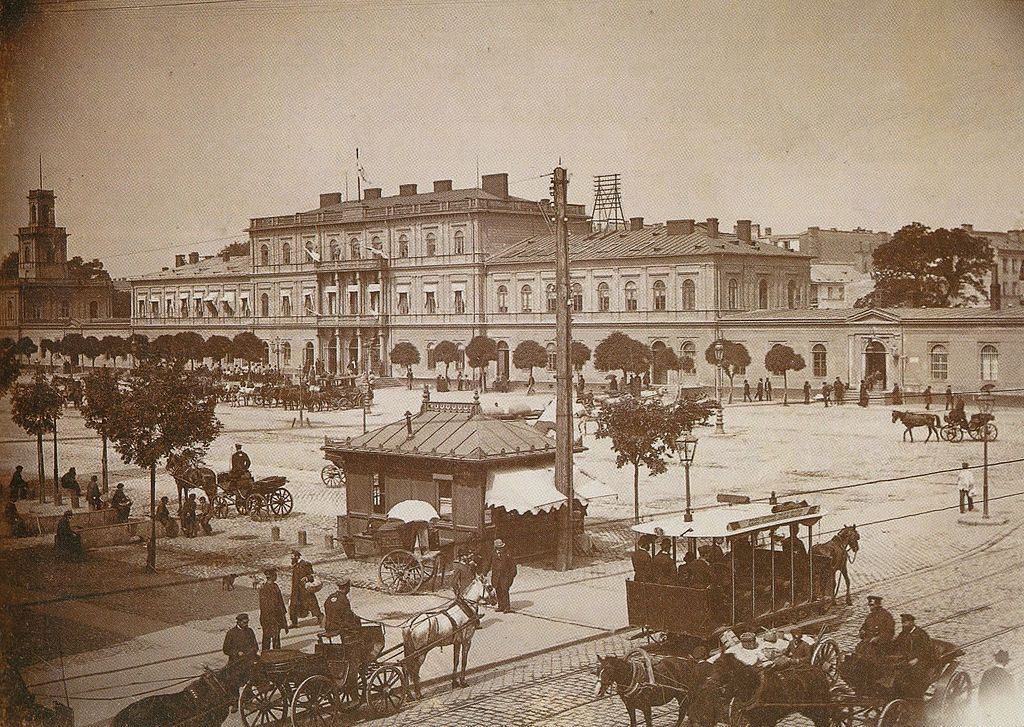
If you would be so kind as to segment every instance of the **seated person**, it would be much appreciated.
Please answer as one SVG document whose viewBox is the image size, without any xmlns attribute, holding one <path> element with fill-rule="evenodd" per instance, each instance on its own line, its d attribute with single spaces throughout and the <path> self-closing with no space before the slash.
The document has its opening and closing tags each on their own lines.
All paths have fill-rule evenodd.
<svg viewBox="0 0 1024 727">
<path fill-rule="evenodd" d="M 781 655 L 775 658 L 772 664 L 776 667 L 785 667 L 803 664 L 810 664 L 813 651 L 812 646 L 805 640 L 802 628 L 794 627 L 788 639 L 784 638 L 780 641 L 783 645 Z"/>
<path fill-rule="evenodd" d="M 346 694 L 354 695 L 358 689 L 358 678 L 364 666 L 379 655 L 384 646 L 383 633 L 378 630 L 368 633 L 362 629 L 362 619 L 352 611 L 348 596 L 351 588 L 350 578 L 342 577 L 336 581 L 336 591 L 327 598 L 324 605 L 324 637 L 330 639 L 339 635 L 345 647 L 345 654 L 350 666 L 348 680 L 345 685 Z"/>
<path fill-rule="evenodd" d="M 55 547 L 59 552 L 75 559 L 79 559 L 83 557 L 85 552 L 82 544 L 80 535 L 72 528 L 71 524 L 72 514 L 72 510 L 66 510 L 57 528 L 55 535 Z"/>
<path fill-rule="evenodd" d="M 61 477 L 60 482 L 61 488 L 74 492 L 77 496 L 81 495 L 80 485 L 77 482 L 76 467 L 72 467 Z"/>
<path fill-rule="evenodd" d="M 118 483 L 116 490 L 110 501 L 111 507 L 117 511 L 118 518 L 118 522 L 127 522 L 129 518 L 130 512 L 132 505 L 132 500 L 128 497 L 124 491 L 124 483 Z"/>
<path fill-rule="evenodd" d="M 169 497 L 162 496 L 158 505 L 155 517 L 156 521 L 163 526 L 165 534 L 169 537 L 176 537 L 178 533 L 178 525 L 176 521 L 171 518 L 169 511 Z"/>
<path fill-rule="evenodd" d="M 759 645 L 755 635 L 751 632 L 745 632 L 739 638 L 739 644 L 734 645 L 726 649 L 726 653 L 733 654 L 741 662 L 750 666 L 756 666 L 765 664 L 768 662 L 762 649 Z"/>
<path fill-rule="evenodd" d="M 4 516 L 9 531 L 12 537 L 25 537 L 33 535 L 18 512 L 15 502 L 8 502 L 5 507 L 5 512 Z"/>
<path fill-rule="evenodd" d="M 196 517 L 205 535 L 212 535 L 213 531 L 210 522 L 214 515 L 212 503 L 203 495 L 199 500 Z"/>
<path fill-rule="evenodd" d="M 957 398 L 952 408 L 946 416 L 946 420 L 948 423 L 958 425 L 967 428 L 968 422 L 964 408 L 964 403 L 962 399 Z"/>
<path fill-rule="evenodd" d="M 893 681 L 893 688 L 897 696 L 903 698 L 922 698 L 927 687 L 927 677 L 934 657 L 931 639 L 923 629 L 916 626 L 916 618 L 910 614 L 901 614 L 901 631 L 893 641 L 891 661 L 895 664 L 896 670 Z"/>
<path fill-rule="evenodd" d="M 659 552 L 652 558 L 652 564 L 653 580 L 658 583 L 665 584 L 674 584 L 677 579 L 677 570 L 676 565 L 671 553 L 672 544 L 671 540 L 666 537 L 661 540 Z"/>
</svg>

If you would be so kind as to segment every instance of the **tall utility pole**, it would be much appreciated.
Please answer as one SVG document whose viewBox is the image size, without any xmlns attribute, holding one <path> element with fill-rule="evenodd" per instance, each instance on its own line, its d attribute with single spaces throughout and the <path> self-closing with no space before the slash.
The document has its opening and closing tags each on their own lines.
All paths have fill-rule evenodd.
<svg viewBox="0 0 1024 727">
<path fill-rule="evenodd" d="M 559 492 L 567 497 L 566 507 L 562 510 L 556 567 L 560 571 L 572 569 L 574 534 L 572 465 L 573 451 L 573 420 L 572 412 L 573 390 L 571 348 L 572 343 L 570 307 L 568 232 L 566 208 L 568 179 L 566 170 L 560 166 L 554 168 L 552 189 L 556 220 L 556 348 L 557 352 L 556 371 L 556 445 L 555 484 Z"/>
</svg>

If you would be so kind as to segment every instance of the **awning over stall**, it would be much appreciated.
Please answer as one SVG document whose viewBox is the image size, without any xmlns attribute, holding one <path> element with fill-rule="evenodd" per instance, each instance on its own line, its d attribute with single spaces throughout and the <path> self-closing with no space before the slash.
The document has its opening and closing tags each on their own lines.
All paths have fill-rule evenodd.
<svg viewBox="0 0 1024 727">
<path fill-rule="evenodd" d="M 547 512 L 561 507 L 566 504 L 566 497 L 556 489 L 554 482 L 554 465 L 537 468 L 521 468 L 488 471 L 486 505 L 490 507 L 501 507 L 510 512 L 521 514 Z M 573 486 L 575 498 L 585 503 L 597 498 L 617 496 L 614 490 L 582 470 L 574 468 Z"/>
</svg>

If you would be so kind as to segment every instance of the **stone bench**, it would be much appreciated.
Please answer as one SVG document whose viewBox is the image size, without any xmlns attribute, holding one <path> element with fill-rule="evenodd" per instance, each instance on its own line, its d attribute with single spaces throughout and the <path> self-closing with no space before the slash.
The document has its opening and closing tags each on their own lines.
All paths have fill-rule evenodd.
<svg viewBox="0 0 1024 727">
<path fill-rule="evenodd" d="M 130 518 L 128 522 L 95 525 L 74 528 L 81 538 L 83 547 L 88 550 L 105 547 L 129 544 L 138 540 L 141 536 L 144 529 L 148 535 L 148 521 L 136 518 Z"/>
<path fill-rule="evenodd" d="M 95 511 L 81 511 L 73 513 L 71 523 L 73 529 L 80 529 L 117 524 L 117 511 L 111 508 Z M 63 514 L 39 515 L 28 513 L 23 513 L 22 518 L 28 527 L 39 534 L 50 534 L 55 533 Z"/>
</svg>

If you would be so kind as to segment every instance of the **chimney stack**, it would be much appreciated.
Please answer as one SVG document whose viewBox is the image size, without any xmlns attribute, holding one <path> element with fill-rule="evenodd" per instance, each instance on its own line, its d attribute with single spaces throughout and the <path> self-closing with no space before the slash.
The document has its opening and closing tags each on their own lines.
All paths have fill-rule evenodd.
<svg viewBox="0 0 1024 727">
<path fill-rule="evenodd" d="M 713 239 L 717 239 L 719 234 L 718 223 L 718 218 L 706 218 L 706 230 L 708 237 Z"/>
<path fill-rule="evenodd" d="M 410 411 L 405 411 L 405 417 L 407 433 L 407 438 L 411 438 L 413 435 L 412 419 L 412 415 Z"/>
<path fill-rule="evenodd" d="M 996 260 L 993 266 L 992 271 L 991 284 L 989 289 L 990 303 L 991 310 L 1001 310 L 1001 287 L 999 281 L 999 277 L 998 260 Z"/>
<path fill-rule="evenodd" d="M 772 228 L 770 227 L 765 227 L 765 237 L 770 237 L 772 234 Z"/>
<path fill-rule="evenodd" d="M 412 196 L 417 194 L 417 184 L 401 184 L 399 187 L 399 196 Z"/>
<path fill-rule="evenodd" d="M 737 230 L 736 235 L 739 240 L 748 243 L 752 241 L 751 232 L 752 224 L 751 220 L 747 219 L 745 220 L 737 220 L 736 226 Z"/>
<path fill-rule="evenodd" d="M 481 188 L 486 192 L 501 198 L 506 198 L 509 196 L 508 191 L 508 173 L 495 174 L 483 175 L 481 178 Z"/>
<path fill-rule="evenodd" d="M 182 254 L 176 254 L 175 257 L 175 268 L 180 267 L 186 264 L 186 255 Z"/>
<path fill-rule="evenodd" d="M 372 200 L 381 199 L 381 188 L 367 188 L 363 190 L 363 196 L 364 200 Z"/>
<path fill-rule="evenodd" d="M 692 219 L 677 219 L 666 221 L 666 231 L 668 235 L 689 235 L 693 233 L 695 228 L 695 221 Z"/>
<path fill-rule="evenodd" d="M 452 180 L 448 179 L 449 180 L 435 180 L 433 183 L 433 190 L 435 193 L 442 192 L 448 192 L 452 191 L 453 187 Z"/>
<path fill-rule="evenodd" d="M 200 257 L 198 252 L 190 252 L 188 256 L 188 260 L 189 264 L 196 264 L 200 261 Z"/>
<path fill-rule="evenodd" d="M 631 217 L 629 221 L 629 231 L 639 231 L 643 230 L 644 226 L 644 217 Z"/>
<path fill-rule="evenodd" d="M 319 196 L 320 204 L 320 208 L 342 204 L 342 192 L 332 192 L 330 193 L 321 193 Z"/>
<path fill-rule="evenodd" d="M 973 229 L 973 224 L 966 223 L 962 223 L 961 227 L 964 231 L 969 232 L 973 232 L 974 228 Z"/>
</svg>

